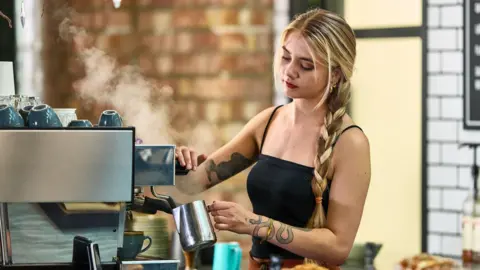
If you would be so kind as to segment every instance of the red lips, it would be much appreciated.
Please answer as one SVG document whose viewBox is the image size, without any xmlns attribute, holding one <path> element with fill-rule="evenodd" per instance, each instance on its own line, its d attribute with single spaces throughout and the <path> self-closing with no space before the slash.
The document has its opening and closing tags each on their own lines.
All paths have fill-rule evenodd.
<svg viewBox="0 0 480 270">
<path fill-rule="evenodd" d="M 293 89 L 298 88 L 298 86 L 294 84 L 290 83 L 286 81 L 284 81 L 284 82 L 288 88 Z"/>
</svg>

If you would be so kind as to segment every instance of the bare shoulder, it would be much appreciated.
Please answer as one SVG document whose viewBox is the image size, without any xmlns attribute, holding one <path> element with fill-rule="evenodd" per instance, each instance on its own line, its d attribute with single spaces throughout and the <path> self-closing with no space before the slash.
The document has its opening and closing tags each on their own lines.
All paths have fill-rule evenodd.
<svg viewBox="0 0 480 270">
<path fill-rule="evenodd" d="M 336 145 L 335 148 L 339 149 L 362 150 L 366 150 L 370 148 L 369 141 L 369 140 L 366 134 L 361 129 L 357 128 L 350 128 L 347 130 L 339 137 Z"/>
<path fill-rule="evenodd" d="M 356 125 L 350 117 L 346 115 L 344 122 L 342 130 L 348 128 L 348 129 L 343 132 L 339 138 L 335 146 L 334 153 L 334 159 L 336 159 L 335 164 L 342 163 L 350 163 L 347 161 L 354 161 L 360 159 L 366 160 L 370 161 L 370 143 L 368 137 L 362 129 L 354 127 L 350 128 L 348 126 Z"/>
<path fill-rule="evenodd" d="M 278 106 L 271 106 L 261 111 L 253 117 L 250 121 L 251 122 L 253 122 L 257 124 L 263 124 L 265 125 L 268 121 L 268 120 L 274 111 Z"/>
<path fill-rule="evenodd" d="M 261 138 L 268 122 L 268 121 L 272 115 L 272 114 L 277 106 L 272 106 L 270 107 L 265 109 L 260 112 L 251 119 L 248 123 L 249 128 L 256 138 Z"/>
<path fill-rule="evenodd" d="M 343 117 L 343 122 L 341 130 L 342 134 L 338 139 L 336 147 L 341 148 L 346 148 L 363 149 L 369 149 L 369 141 L 367 136 L 364 132 L 359 125 L 358 126 L 348 114 Z M 358 127 L 352 127 L 356 125 Z"/>
</svg>

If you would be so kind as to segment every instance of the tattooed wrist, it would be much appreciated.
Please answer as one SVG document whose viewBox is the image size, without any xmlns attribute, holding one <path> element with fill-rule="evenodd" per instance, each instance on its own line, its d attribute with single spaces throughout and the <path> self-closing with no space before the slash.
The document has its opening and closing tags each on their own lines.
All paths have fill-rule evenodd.
<svg viewBox="0 0 480 270">
<path fill-rule="evenodd" d="M 211 159 L 207 161 L 206 166 L 206 171 L 209 183 L 208 183 L 207 187 L 211 187 L 226 180 L 247 168 L 254 163 L 254 160 L 248 158 L 237 152 L 231 154 L 230 160 L 221 162 L 217 164 Z"/>
<path fill-rule="evenodd" d="M 272 240 L 275 234 L 275 228 L 272 223 L 274 221 L 269 218 L 261 217 L 263 216 L 259 215 L 258 214 L 257 219 L 249 219 L 248 222 L 249 224 L 253 225 L 252 236 L 257 238 L 261 238 L 267 240 Z M 268 235 L 268 229 L 271 227 L 270 233 Z M 263 229 L 265 230 L 262 230 L 262 234 L 261 234 L 260 230 Z M 263 232 L 266 236 L 262 236 Z"/>
</svg>

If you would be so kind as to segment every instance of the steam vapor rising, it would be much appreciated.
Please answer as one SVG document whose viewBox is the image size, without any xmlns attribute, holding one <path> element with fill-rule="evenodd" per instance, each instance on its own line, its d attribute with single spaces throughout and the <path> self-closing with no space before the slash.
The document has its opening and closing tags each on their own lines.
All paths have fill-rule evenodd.
<svg viewBox="0 0 480 270">
<path fill-rule="evenodd" d="M 74 84 L 78 96 L 86 106 L 93 102 L 101 104 L 111 104 L 122 116 L 126 125 L 135 126 L 137 137 L 141 138 L 145 144 L 176 144 L 179 138 L 188 146 L 194 149 L 199 154 L 209 154 L 221 145 L 221 133 L 216 126 L 206 121 L 195 122 L 195 126 L 177 131 L 170 125 L 173 103 L 173 89 L 168 86 L 158 88 L 141 75 L 138 69 L 133 66 L 120 66 L 115 59 L 100 49 L 92 45 L 91 38 L 85 29 L 74 24 L 72 18 L 76 11 L 66 5 L 55 11 L 54 16 L 60 20 L 59 33 L 61 39 L 74 45 L 76 56 L 85 68 L 85 76 Z M 197 193 L 204 187 L 200 186 L 202 174 L 191 174 L 187 177 L 177 177 L 176 186 L 181 186 L 182 193 Z M 162 191 L 167 191 L 171 194 L 178 194 L 173 187 L 162 187 Z M 158 97 L 154 101 L 152 97 Z"/>
<path fill-rule="evenodd" d="M 85 67 L 85 77 L 75 83 L 75 88 L 79 97 L 87 105 L 94 101 L 100 104 L 111 104 L 122 116 L 126 125 L 135 126 L 137 137 L 141 138 L 145 143 L 166 144 L 174 143 L 174 139 L 169 121 L 169 115 L 168 102 L 171 101 L 172 90 L 168 85 L 159 89 L 142 76 L 135 66 L 119 66 L 115 59 L 103 51 L 89 44 L 90 38 L 86 30 L 73 24 L 70 16 L 75 12 L 70 8 L 64 7 L 55 15 L 64 18 L 59 27 L 59 33 L 62 40 L 73 43 L 76 49 L 77 57 Z M 160 96 L 161 99 L 152 101 L 152 96 Z"/>
<path fill-rule="evenodd" d="M 172 97 L 173 89 L 168 86 L 158 88 L 141 75 L 138 69 L 133 66 L 120 66 L 113 57 L 91 44 L 91 38 L 85 29 L 74 24 L 71 19 L 75 11 L 67 5 L 55 11 L 54 16 L 62 20 L 59 26 L 59 34 L 61 39 L 74 45 L 76 55 L 85 68 L 85 76 L 74 84 L 77 94 L 84 104 L 95 102 L 101 104 L 111 104 L 122 116 L 126 125 L 135 126 L 137 137 L 141 138 L 145 144 L 175 144 L 179 138 L 199 154 L 209 154 L 221 145 L 221 133 L 216 126 L 205 121 L 196 122 L 192 128 L 177 131 L 170 125 L 173 101 Z M 195 185 L 202 179 L 194 179 L 202 176 L 198 173 L 196 177 L 177 177 L 176 186 L 182 186 L 183 191 L 189 193 L 198 192 L 202 187 Z M 158 96 L 157 100 L 152 100 L 152 96 Z M 161 187 L 165 191 L 169 188 Z"/>
</svg>

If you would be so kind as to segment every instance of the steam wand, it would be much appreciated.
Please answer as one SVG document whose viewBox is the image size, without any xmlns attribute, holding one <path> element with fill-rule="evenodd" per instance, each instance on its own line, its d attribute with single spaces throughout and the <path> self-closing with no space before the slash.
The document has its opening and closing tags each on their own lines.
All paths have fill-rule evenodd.
<svg viewBox="0 0 480 270">
<path fill-rule="evenodd" d="M 460 148 L 467 146 L 473 149 L 473 164 L 471 169 L 471 173 L 473 178 L 473 184 L 474 198 L 475 202 L 477 200 L 478 182 L 479 171 L 479 167 L 477 164 L 477 149 L 480 145 L 480 143 L 464 143 L 460 145 Z"/>
<path fill-rule="evenodd" d="M 128 204 L 127 210 L 149 214 L 154 214 L 158 211 L 164 212 L 168 214 L 172 214 L 172 210 L 180 205 L 176 202 L 168 195 L 154 194 L 157 199 L 144 196 L 143 192 L 143 188 L 139 187 L 135 187 L 134 194 L 134 198 L 132 203 Z M 152 185 L 151 189 L 154 193 L 154 188 Z"/>
</svg>

